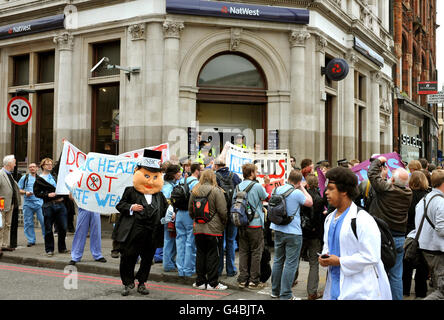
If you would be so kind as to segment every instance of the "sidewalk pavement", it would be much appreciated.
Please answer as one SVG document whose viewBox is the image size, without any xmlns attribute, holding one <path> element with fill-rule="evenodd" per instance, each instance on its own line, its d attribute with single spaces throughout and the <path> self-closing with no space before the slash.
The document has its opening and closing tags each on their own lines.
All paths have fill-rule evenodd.
<svg viewBox="0 0 444 320">
<path fill-rule="evenodd" d="M 37 241 L 35 246 L 27 247 L 27 241 L 24 235 L 23 227 L 18 227 L 17 248 L 11 252 L 4 252 L 0 262 L 12 263 L 17 264 L 37 267 L 50 268 L 62 270 L 66 267 L 71 259 L 71 253 L 59 254 L 56 250 L 51 258 L 47 256 L 44 249 L 44 242 L 39 228 L 35 228 Z M 112 241 L 110 232 L 102 232 L 102 253 L 107 261 L 106 263 L 96 262 L 92 256 L 89 247 L 89 237 L 87 240 L 82 260 L 76 264 L 77 271 L 83 273 L 89 273 L 119 277 L 119 268 L 120 258 L 111 258 Z M 195 277 L 187 278 L 179 277 L 177 272 L 167 272 L 163 271 L 162 263 L 155 263 L 152 267 L 150 272 L 149 281 L 159 281 L 189 285 L 191 286 L 195 280 Z M 298 283 L 293 289 L 294 296 L 303 299 L 307 299 L 307 294 L 306 289 L 309 266 L 307 261 L 301 261 L 299 269 Z M 239 290 L 249 290 L 239 288 L 237 282 L 237 276 L 233 277 L 227 277 L 225 270 L 219 280 L 230 289 Z M 319 273 L 320 275 L 319 288 L 320 293 L 324 289 L 326 276 L 326 268 L 319 267 Z M 271 291 L 271 276 L 266 284 L 266 288 L 256 293 L 270 295 Z M 70 250 L 74 234 L 68 233 L 66 239 L 67 248 Z M 270 248 L 272 266 L 274 253 L 272 248 Z M 236 252 L 236 268 L 239 264 L 238 259 L 238 252 Z M 55 237 L 55 244 L 57 248 L 57 240 Z M 136 270 L 140 266 L 136 265 Z"/>
</svg>

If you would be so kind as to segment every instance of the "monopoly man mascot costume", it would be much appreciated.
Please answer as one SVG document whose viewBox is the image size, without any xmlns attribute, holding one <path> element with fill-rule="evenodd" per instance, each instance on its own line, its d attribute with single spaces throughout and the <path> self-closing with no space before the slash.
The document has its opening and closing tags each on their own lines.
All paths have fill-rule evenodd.
<svg viewBox="0 0 444 320">
<path fill-rule="evenodd" d="M 149 275 L 153 258 L 156 248 L 163 246 L 163 226 L 160 221 L 165 215 L 168 205 L 167 201 L 161 191 L 164 182 L 161 170 L 161 152 L 152 150 L 145 149 L 143 158 L 138 163 L 133 176 L 133 186 L 126 188 L 120 201 L 115 208 L 120 212 L 121 216 L 113 232 L 112 238 L 120 243 L 120 251 L 121 255 L 120 266 L 120 275 L 124 288 L 122 292 L 122 296 L 127 296 L 135 286 L 134 279 L 138 279 L 138 286 L 137 291 L 141 294 L 150 294 L 145 285 Z M 136 275 L 134 275 L 135 268 L 139 255 L 141 258 L 140 267 Z"/>
</svg>

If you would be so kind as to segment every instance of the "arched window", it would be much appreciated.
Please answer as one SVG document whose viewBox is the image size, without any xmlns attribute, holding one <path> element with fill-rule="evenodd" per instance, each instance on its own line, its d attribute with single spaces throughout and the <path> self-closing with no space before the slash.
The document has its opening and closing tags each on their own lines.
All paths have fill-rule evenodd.
<svg viewBox="0 0 444 320">
<path fill-rule="evenodd" d="M 201 71 L 198 80 L 198 86 L 225 87 L 235 87 L 258 88 L 265 88 L 262 74 L 252 62 L 246 58 L 242 56 L 234 54 L 224 54 L 215 57 L 208 61 Z"/>
<path fill-rule="evenodd" d="M 224 52 L 209 59 L 201 69 L 197 82 L 199 88 L 198 99 L 218 101 L 226 101 L 228 100 L 240 102 L 267 102 L 266 92 L 267 84 L 262 70 L 254 61 L 243 55 Z"/>
</svg>

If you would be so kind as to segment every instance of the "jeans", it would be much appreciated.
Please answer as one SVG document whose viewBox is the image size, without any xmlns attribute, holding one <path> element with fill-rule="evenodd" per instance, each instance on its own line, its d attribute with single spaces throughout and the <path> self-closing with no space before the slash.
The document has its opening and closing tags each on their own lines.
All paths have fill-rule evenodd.
<svg viewBox="0 0 444 320">
<path fill-rule="evenodd" d="M 280 232 L 275 230 L 275 235 L 274 239 L 275 245 L 275 253 L 272 271 L 272 294 L 280 297 L 281 300 L 288 300 L 292 298 L 292 285 L 295 277 L 295 273 L 299 263 L 299 258 L 302 246 L 302 235 L 288 234 Z"/>
<path fill-rule="evenodd" d="M 389 270 L 388 275 L 389 280 L 392 294 L 392 300 L 403 300 L 403 282 L 402 278 L 403 272 L 403 261 L 404 251 L 403 247 L 405 240 L 405 236 L 393 236 L 395 247 L 397 252 L 396 261 L 395 265 Z"/>
<path fill-rule="evenodd" d="M 168 226 L 166 223 L 164 226 L 164 235 L 163 256 L 163 267 L 164 271 L 175 271 L 176 269 L 176 262 L 175 264 L 176 256 L 176 238 L 170 236 L 170 232 L 168 230 Z"/>
<path fill-rule="evenodd" d="M 86 242 L 86 240 L 89 230 L 90 234 L 90 250 L 92 255 L 95 260 L 97 260 L 103 257 L 101 250 L 101 222 L 99 213 L 89 211 L 79 208 L 78 213 L 76 230 L 73 238 L 71 254 L 72 260 L 77 262 L 81 260 L 83 255 L 84 249 Z"/>
<path fill-rule="evenodd" d="M 237 272 L 235 264 L 235 249 L 237 231 L 237 227 L 229 220 L 224 232 L 223 238 L 225 242 L 226 258 L 226 271 L 228 276 L 234 276 Z M 219 275 L 221 275 L 223 271 L 224 263 L 224 258 L 225 254 L 222 250 L 220 257 L 218 271 Z"/>
<path fill-rule="evenodd" d="M 66 250 L 66 245 L 65 241 L 67 226 L 67 211 L 65 205 L 61 202 L 57 203 L 52 202 L 48 203 L 45 203 L 42 208 L 43 210 L 45 229 L 45 252 L 54 252 L 54 242 L 53 227 L 54 223 L 57 227 L 58 233 L 58 251 L 62 252 Z"/>
<path fill-rule="evenodd" d="M 38 202 L 29 201 L 24 203 L 23 208 L 24 232 L 24 233 L 28 243 L 31 244 L 35 244 L 36 240 L 35 232 L 34 227 L 34 213 L 35 213 L 40 224 L 42 231 L 42 235 L 44 238 L 45 232 L 44 221 L 42 209 L 42 203 Z"/>
<path fill-rule="evenodd" d="M 196 253 L 195 238 L 193 232 L 193 224 L 194 222 L 187 211 L 179 210 L 176 216 L 176 220 L 175 224 L 176 230 L 176 247 L 177 251 L 176 262 L 177 267 L 179 276 L 186 276 L 191 277 L 195 272 L 196 257 Z"/>
</svg>

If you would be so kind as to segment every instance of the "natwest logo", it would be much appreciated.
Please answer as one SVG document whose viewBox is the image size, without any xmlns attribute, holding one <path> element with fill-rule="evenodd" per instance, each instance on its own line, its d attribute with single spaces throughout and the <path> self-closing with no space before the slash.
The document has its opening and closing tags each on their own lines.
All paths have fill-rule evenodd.
<svg viewBox="0 0 444 320">
<path fill-rule="evenodd" d="M 22 26 L 12 27 L 12 28 L 8 30 L 8 32 L 9 34 L 21 32 L 28 31 L 32 30 L 31 29 L 31 25 L 24 25 Z"/>
<path fill-rule="evenodd" d="M 253 10 L 249 8 L 242 8 L 234 7 L 230 6 L 229 10 L 227 6 L 223 6 L 221 9 L 221 12 L 227 14 L 245 15 L 252 16 L 260 16 L 260 13 L 259 9 Z"/>
</svg>

